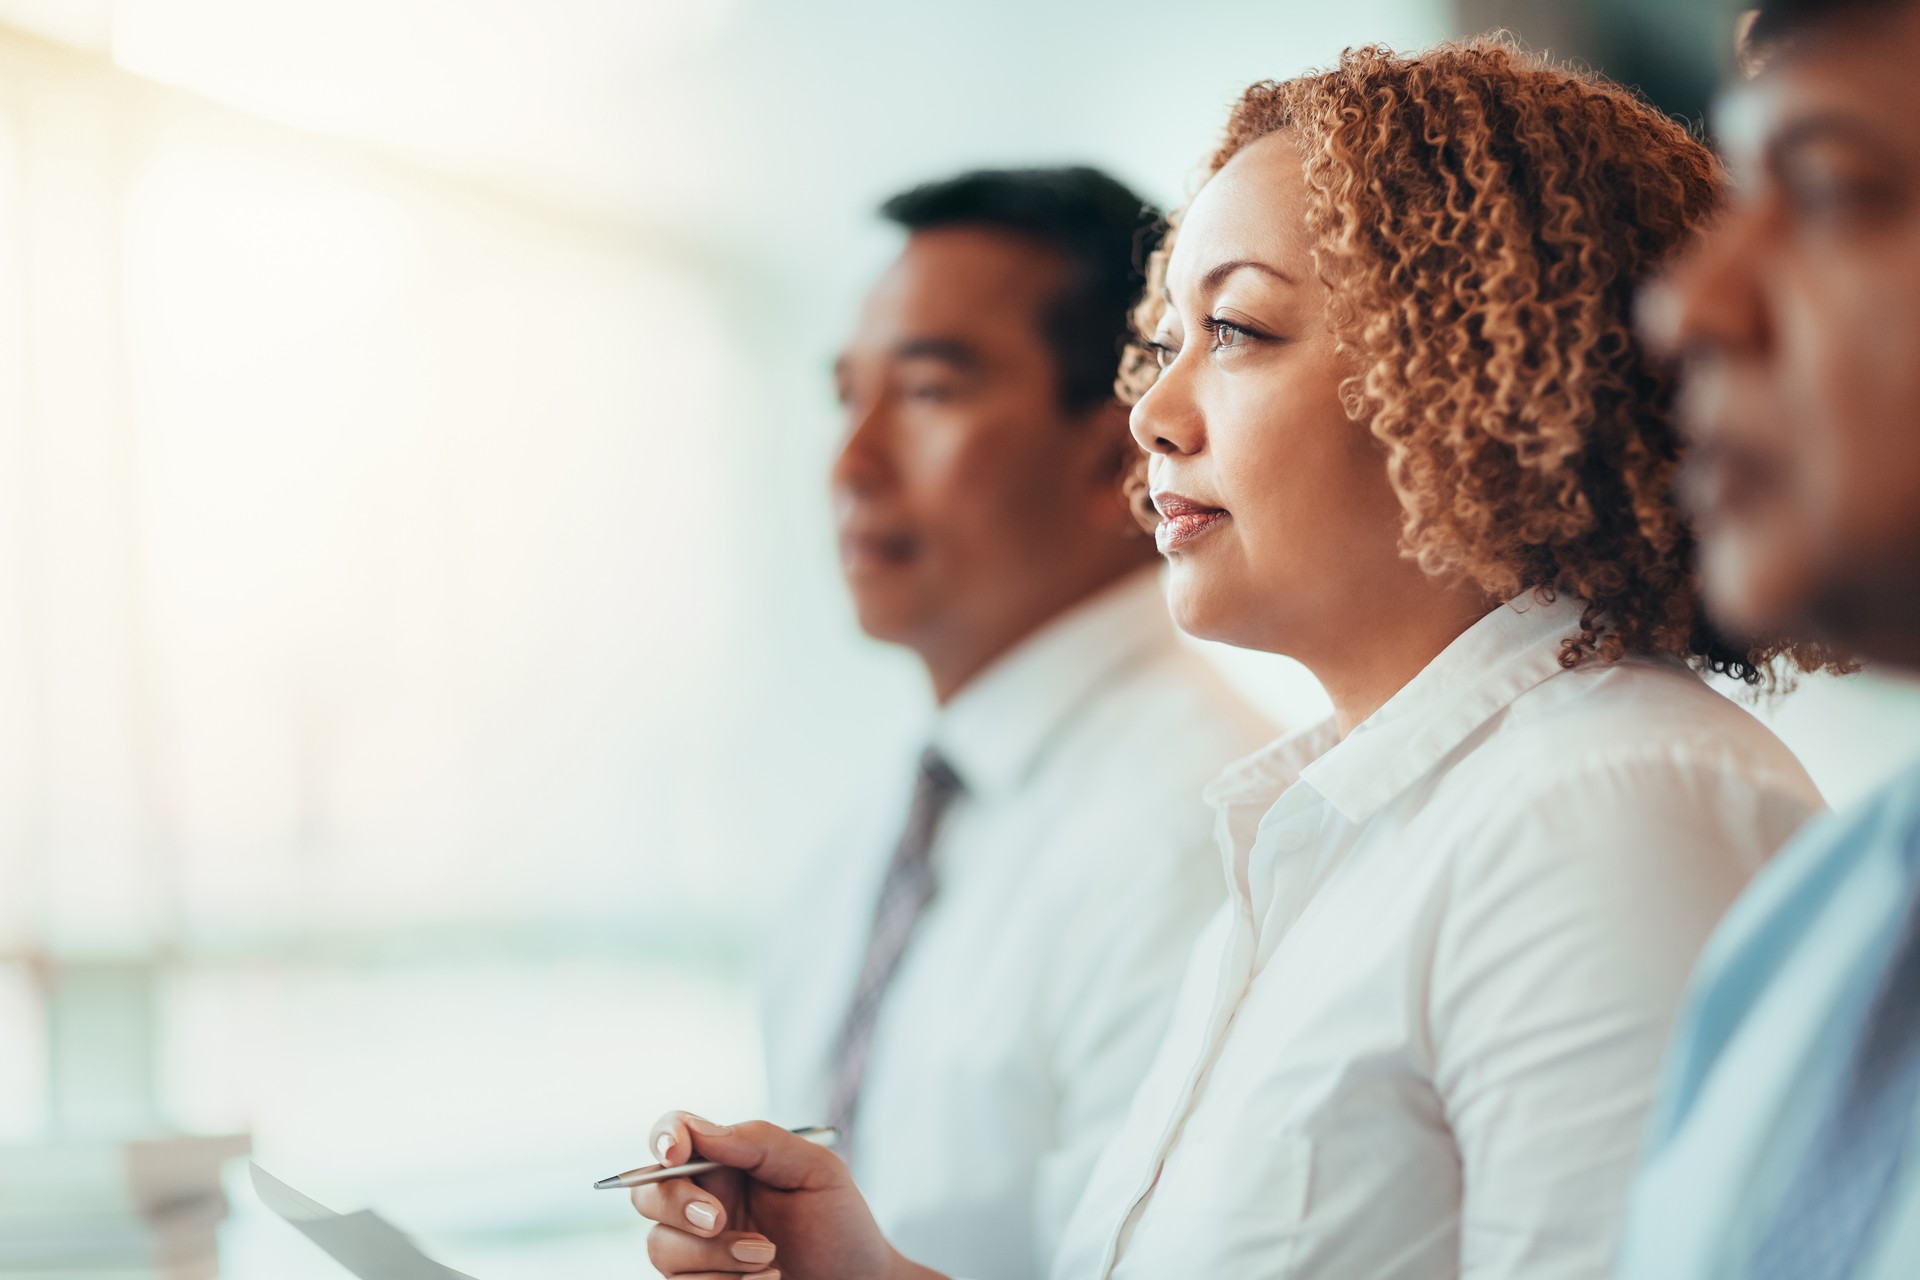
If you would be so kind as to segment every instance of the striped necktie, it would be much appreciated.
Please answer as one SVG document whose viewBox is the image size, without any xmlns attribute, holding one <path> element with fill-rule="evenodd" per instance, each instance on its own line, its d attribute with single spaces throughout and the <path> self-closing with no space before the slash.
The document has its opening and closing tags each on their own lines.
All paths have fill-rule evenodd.
<svg viewBox="0 0 1920 1280">
<path fill-rule="evenodd" d="M 907 825 L 896 847 L 877 901 L 869 943 L 837 1045 L 834 1085 L 827 1122 L 841 1131 L 841 1151 L 850 1150 L 850 1128 L 858 1105 L 875 1024 L 884 996 L 915 928 L 934 896 L 935 881 L 930 859 L 933 840 L 945 810 L 962 789 L 961 781 L 938 751 L 930 747 L 923 752 Z"/>
<path fill-rule="evenodd" d="M 1747 1271 L 1752 1280 L 1844 1280 L 1865 1263 L 1875 1239 L 1880 1212 L 1894 1191 L 1911 1137 L 1916 1102 L 1920 1100 L 1920 901 L 1916 901 L 1858 1039 L 1840 1094 L 1832 1100 Z"/>
</svg>

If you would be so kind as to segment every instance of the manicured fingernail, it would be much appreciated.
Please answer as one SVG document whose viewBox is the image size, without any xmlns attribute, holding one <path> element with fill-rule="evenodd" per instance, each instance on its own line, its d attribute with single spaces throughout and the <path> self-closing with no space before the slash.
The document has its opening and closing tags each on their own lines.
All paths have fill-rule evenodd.
<svg viewBox="0 0 1920 1280">
<path fill-rule="evenodd" d="M 780 1271 L 771 1269 L 747 1276 L 743 1280 L 780 1280 Z"/>
<path fill-rule="evenodd" d="M 709 1137 L 724 1136 L 729 1134 L 734 1130 L 732 1125 L 719 1125 L 701 1118 L 692 1116 L 686 1116 L 684 1122 L 688 1128 L 698 1134 Z"/>
<path fill-rule="evenodd" d="M 669 1132 L 664 1132 L 656 1140 L 655 1149 L 661 1162 L 667 1163 L 673 1143 L 673 1134 Z"/>
<path fill-rule="evenodd" d="M 718 1217 L 714 1208 L 707 1203 L 696 1201 L 688 1204 L 685 1210 L 685 1216 L 690 1223 L 700 1230 L 709 1231 L 715 1227 Z"/>
<path fill-rule="evenodd" d="M 772 1261 L 776 1253 L 776 1248 L 770 1241 L 741 1239 L 733 1243 L 730 1248 L 731 1255 L 737 1260 L 748 1263 L 764 1264 Z"/>
</svg>

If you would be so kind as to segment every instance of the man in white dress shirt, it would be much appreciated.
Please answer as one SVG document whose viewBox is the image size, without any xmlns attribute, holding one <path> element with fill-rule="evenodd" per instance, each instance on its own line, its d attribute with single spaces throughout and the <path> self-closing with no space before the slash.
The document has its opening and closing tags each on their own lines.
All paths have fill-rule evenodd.
<svg viewBox="0 0 1920 1280">
<path fill-rule="evenodd" d="M 770 946 L 765 1010 L 774 1117 L 793 1125 L 831 1120 L 848 1130 L 844 1152 L 886 1233 L 910 1253 L 947 1270 L 1011 1280 L 1046 1274 L 1059 1231 L 1154 1052 L 1194 938 L 1223 895 L 1202 787 L 1220 766 L 1271 736 L 1198 657 L 1177 642 L 1158 579 L 1154 545 L 1129 514 L 1119 486 L 1134 448 L 1112 384 L 1126 319 L 1157 218 L 1131 191 L 1092 169 L 970 173 L 899 195 L 882 212 L 909 233 L 901 254 L 873 289 L 835 372 L 847 430 L 832 476 L 845 575 L 863 630 L 922 659 L 937 707 L 923 754 L 869 796 L 855 835 L 821 851 L 783 915 L 791 931 Z"/>
</svg>

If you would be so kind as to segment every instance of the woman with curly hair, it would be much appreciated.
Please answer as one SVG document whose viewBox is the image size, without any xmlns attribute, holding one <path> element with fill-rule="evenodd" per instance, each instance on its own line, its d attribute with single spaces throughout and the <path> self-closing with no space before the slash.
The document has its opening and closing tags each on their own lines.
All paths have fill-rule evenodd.
<svg viewBox="0 0 1920 1280">
<path fill-rule="evenodd" d="M 1235 109 L 1208 178 L 1156 260 L 1124 377 L 1177 620 L 1192 634 L 1298 658 L 1323 682 L 1335 715 L 1235 766 L 1215 786 L 1230 900 L 1198 943 L 1167 1040 L 1064 1231 L 1056 1278 L 1598 1276 L 1607 1273 L 1667 1034 L 1697 949 L 1751 871 L 1821 802 L 1791 753 L 1698 673 L 1765 681 L 1778 659 L 1815 667 L 1824 656 L 1780 641 L 1743 644 L 1716 635 L 1695 604 L 1694 545 L 1673 501 L 1679 450 L 1665 377 L 1632 341 L 1632 295 L 1716 210 L 1720 180 L 1712 156 L 1682 128 L 1618 87 L 1486 41 L 1405 57 L 1363 48 L 1326 73 L 1251 87 Z M 929 1277 L 883 1241 L 835 1157 L 766 1125 L 721 1126 L 675 1112 L 654 1130 L 664 1163 L 713 1158 L 731 1169 L 636 1189 L 656 1265 L 671 1275 L 759 1272 L 773 1250 L 786 1277 Z"/>
</svg>

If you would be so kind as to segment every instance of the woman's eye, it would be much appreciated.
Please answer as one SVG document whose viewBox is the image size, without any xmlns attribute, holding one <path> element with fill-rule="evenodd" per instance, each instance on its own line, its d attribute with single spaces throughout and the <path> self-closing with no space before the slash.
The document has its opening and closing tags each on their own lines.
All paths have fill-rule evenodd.
<svg viewBox="0 0 1920 1280">
<path fill-rule="evenodd" d="M 1159 370 L 1164 371 L 1173 363 L 1178 354 L 1178 348 L 1163 342 L 1156 340 L 1147 344 L 1147 348 Z"/>
<path fill-rule="evenodd" d="M 1209 346 L 1212 351 L 1232 350 L 1247 346 L 1254 340 L 1255 335 L 1249 330 L 1239 325 L 1215 316 L 1206 316 L 1201 322 L 1209 337 Z"/>
</svg>

